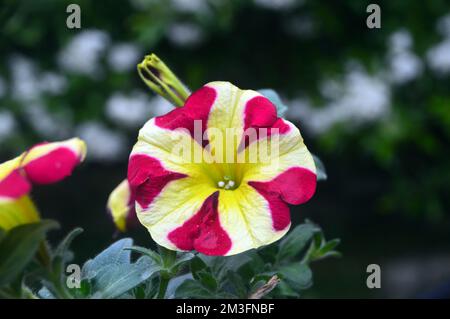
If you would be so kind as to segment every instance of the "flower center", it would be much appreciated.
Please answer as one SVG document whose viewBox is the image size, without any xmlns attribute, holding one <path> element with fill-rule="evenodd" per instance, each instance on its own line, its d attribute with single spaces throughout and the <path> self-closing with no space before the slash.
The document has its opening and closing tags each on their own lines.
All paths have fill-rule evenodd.
<svg viewBox="0 0 450 319">
<path fill-rule="evenodd" d="M 232 190 L 237 188 L 237 183 L 228 176 L 224 176 L 222 179 L 217 182 L 217 187 L 223 189 L 228 190 Z"/>
</svg>

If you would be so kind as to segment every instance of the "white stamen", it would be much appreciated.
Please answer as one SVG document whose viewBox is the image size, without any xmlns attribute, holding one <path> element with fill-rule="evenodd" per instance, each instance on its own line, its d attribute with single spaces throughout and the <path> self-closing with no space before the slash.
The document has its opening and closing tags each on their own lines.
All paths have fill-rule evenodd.
<svg viewBox="0 0 450 319">
<path fill-rule="evenodd" d="M 221 188 L 223 188 L 225 186 L 225 182 L 223 181 L 219 181 L 218 183 L 218 187 Z"/>
<path fill-rule="evenodd" d="M 234 187 L 235 183 L 233 180 L 229 180 L 231 181 L 228 181 L 228 184 L 230 187 Z"/>
</svg>

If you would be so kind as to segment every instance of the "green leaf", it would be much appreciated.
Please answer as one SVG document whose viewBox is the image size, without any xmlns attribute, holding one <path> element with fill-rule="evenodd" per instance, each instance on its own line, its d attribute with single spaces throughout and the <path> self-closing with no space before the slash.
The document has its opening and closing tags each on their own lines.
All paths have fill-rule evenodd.
<svg viewBox="0 0 450 319">
<path fill-rule="evenodd" d="M 60 227 L 56 221 L 48 220 L 43 220 L 37 223 L 23 225 L 10 229 L 0 244 L 0 286 L 4 285 L 12 281 L 20 274 L 35 255 L 40 245 L 43 241 L 48 231 Z"/>
<path fill-rule="evenodd" d="M 327 242 L 322 231 L 320 231 L 316 233 L 315 232 L 313 240 L 304 258 L 304 263 L 308 263 L 319 260 L 329 257 L 340 257 L 341 255 L 339 252 L 334 250 L 340 243 L 340 239 L 334 239 Z"/>
<path fill-rule="evenodd" d="M 193 279 L 192 273 L 188 273 L 186 274 L 175 277 L 172 278 L 169 283 L 166 292 L 165 299 L 171 299 L 175 298 L 175 293 L 178 288 L 184 281 Z"/>
<path fill-rule="evenodd" d="M 153 259 L 157 264 L 162 265 L 162 259 L 160 255 L 156 252 L 150 249 L 144 247 L 136 246 L 131 246 L 133 247 L 125 248 L 124 248 L 141 254 L 149 257 Z"/>
<path fill-rule="evenodd" d="M 242 277 L 237 274 L 236 272 L 230 271 L 227 274 L 227 278 L 229 283 L 231 287 L 230 287 L 233 293 L 239 298 L 247 298 L 248 292 L 248 290 L 246 286 L 246 281 L 244 281 Z"/>
<path fill-rule="evenodd" d="M 58 257 L 64 258 L 73 240 L 79 235 L 83 232 L 83 229 L 78 227 L 78 228 L 73 229 L 60 243 L 55 250 L 53 256 L 55 257 L 60 256 Z"/>
<path fill-rule="evenodd" d="M 291 288 L 291 287 L 287 282 L 283 281 L 281 281 L 276 287 L 274 292 L 278 294 L 280 297 L 285 298 L 296 298 L 300 297 L 300 296 L 299 292 L 298 292 Z"/>
<path fill-rule="evenodd" d="M 123 264 L 116 264 L 112 263 L 103 267 L 97 274 L 95 278 L 94 291 L 92 298 L 110 299 L 119 297 L 148 279 L 156 272 L 161 269 L 152 259 L 146 256 L 142 256 L 133 264 L 121 263 Z"/>
<path fill-rule="evenodd" d="M 171 268 L 171 271 L 175 273 L 187 262 L 191 260 L 195 257 L 195 254 L 188 252 L 184 252 L 186 253 L 178 253 L 175 261 Z"/>
<path fill-rule="evenodd" d="M 317 226 L 311 223 L 306 223 L 299 225 L 289 232 L 281 241 L 279 245 L 279 249 L 277 257 L 277 261 L 283 261 L 291 259 L 297 256 L 306 246 L 316 232 L 320 230 Z"/>
<path fill-rule="evenodd" d="M 88 298 L 91 294 L 92 287 L 90 282 L 88 282 L 90 281 L 85 279 L 80 281 L 80 288 L 73 288 L 70 290 L 75 298 L 77 299 Z"/>
<path fill-rule="evenodd" d="M 316 168 L 316 175 L 317 181 L 320 181 L 327 180 L 327 175 L 325 167 L 323 163 L 319 158 L 319 157 L 313 154 L 312 153 L 313 158 Z"/>
<path fill-rule="evenodd" d="M 339 245 L 340 241 L 340 239 L 334 239 L 327 242 L 327 243 L 320 248 L 320 252 L 323 256 L 324 255 L 329 252 L 330 252 Z"/>
<path fill-rule="evenodd" d="M 284 104 L 276 91 L 272 89 L 261 89 L 257 91 L 268 99 L 276 106 L 277 112 L 278 117 L 283 117 L 286 112 L 288 109 L 287 105 Z"/>
<path fill-rule="evenodd" d="M 216 296 L 198 281 L 194 280 L 189 280 L 189 279 L 184 281 L 180 284 L 176 290 L 175 294 L 175 298 L 200 298 L 209 299 L 214 297 Z"/>
<path fill-rule="evenodd" d="M 93 259 L 87 261 L 84 265 L 82 269 L 82 279 L 92 279 L 100 272 L 102 268 L 108 266 L 115 265 L 130 264 L 131 253 L 130 248 L 132 247 L 133 241 L 131 238 L 124 238 L 114 243 L 98 255 Z"/>
<path fill-rule="evenodd" d="M 252 260 L 247 253 L 242 253 L 237 255 L 229 256 L 218 256 L 220 257 L 201 255 L 203 254 L 197 254 L 202 260 L 210 269 L 212 274 L 213 274 L 219 283 L 225 278 L 228 271 L 238 271 L 239 268 L 252 261 Z"/>
<path fill-rule="evenodd" d="M 217 287 L 218 289 L 218 284 L 216 280 L 212 274 L 204 270 L 197 273 L 198 279 L 199 282 L 204 286 L 208 288 L 208 290 L 212 291 L 216 291 Z"/>
<path fill-rule="evenodd" d="M 199 279 L 199 277 L 197 275 L 199 272 L 203 270 L 208 268 L 206 264 L 202 259 L 197 256 L 192 259 L 191 260 L 190 265 L 190 269 L 192 274 L 195 279 Z"/>
<path fill-rule="evenodd" d="M 311 270 L 308 265 L 298 262 L 299 263 L 294 263 L 281 267 L 278 271 L 281 278 L 286 281 L 293 290 L 298 292 L 299 291 L 304 290 L 308 288 L 312 285 L 312 274 Z"/>
</svg>

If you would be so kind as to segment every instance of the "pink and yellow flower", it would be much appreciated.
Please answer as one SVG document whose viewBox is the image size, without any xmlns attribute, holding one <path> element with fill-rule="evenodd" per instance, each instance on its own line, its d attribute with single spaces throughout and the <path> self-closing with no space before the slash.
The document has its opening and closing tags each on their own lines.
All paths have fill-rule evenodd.
<svg viewBox="0 0 450 319">
<path fill-rule="evenodd" d="M 282 237 L 288 230 L 291 224 L 288 204 L 298 205 L 307 201 L 313 196 L 316 186 L 316 171 L 313 159 L 304 143 L 299 131 L 293 124 L 277 116 L 276 107 L 266 98 L 253 90 L 242 90 L 227 82 L 211 82 L 192 94 L 183 107 L 178 108 L 165 115 L 150 120 L 142 128 L 129 160 L 128 181 L 135 200 L 137 216 L 158 244 L 169 249 L 185 251 L 194 250 L 209 255 L 231 255 L 272 243 Z M 249 128 L 270 130 L 267 135 L 257 135 L 257 142 L 266 142 L 277 150 L 277 156 L 266 161 L 258 157 L 256 161 L 238 162 L 235 158 L 252 152 L 258 143 L 247 140 L 245 133 Z M 173 151 L 174 141 L 189 141 L 193 153 L 200 153 L 204 155 L 200 161 L 180 159 L 180 155 Z M 222 151 L 212 146 L 214 137 L 208 132 L 212 128 L 226 136 L 229 129 L 236 130 L 238 143 L 225 143 Z M 196 122 L 200 122 L 206 141 L 199 141 L 195 137 Z M 234 161 L 217 162 L 217 154 L 231 153 Z"/>
<path fill-rule="evenodd" d="M 123 180 L 111 193 L 108 199 L 107 207 L 115 225 L 120 232 L 124 232 L 137 223 L 135 208 L 135 199 L 130 187 L 128 180 Z"/>
<path fill-rule="evenodd" d="M 0 165 L 0 228 L 7 230 L 19 225 L 34 222 L 39 220 L 39 213 L 28 196 L 33 184 L 49 184 L 58 182 L 71 174 L 73 170 L 80 162 L 84 160 L 86 153 L 86 144 L 78 138 L 74 138 L 63 142 L 43 143 L 36 145 L 26 152 L 15 158 Z"/>
</svg>

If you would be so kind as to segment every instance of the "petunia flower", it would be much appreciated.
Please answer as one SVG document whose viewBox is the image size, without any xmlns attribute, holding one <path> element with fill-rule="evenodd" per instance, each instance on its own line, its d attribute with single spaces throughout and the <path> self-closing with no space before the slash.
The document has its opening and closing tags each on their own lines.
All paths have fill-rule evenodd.
<svg viewBox="0 0 450 319">
<path fill-rule="evenodd" d="M 76 137 L 62 142 L 44 143 L 36 145 L 29 150 L 17 157 L 0 165 L 0 228 L 7 230 L 19 225 L 38 221 L 40 218 L 38 211 L 28 196 L 33 184 L 42 184 L 40 185 L 55 183 L 70 175 L 75 167 L 84 160 L 86 153 L 86 146 L 84 142 Z"/>
<path fill-rule="evenodd" d="M 137 217 L 158 244 L 172 250 L 188 251 L 193 250 L 209 255 L 231 255 L 272 243 L 285 235 L 291 224 L 288 204 L 297 205 L 306 202 L 313 196 L 316 186 L 316 170 L 313 159 L 305 145 L 298 129 L 290 122 L 278 117 L 275 106 L 266 98 L 256 91 L 240 89 L 228 82 L 211 82 L 189 96 L 183 107 L 178 108 L 163 116 L 149 120 L 140 131 L 138 139 L 130 155 L 128 171 L 128 181 L 135 198 Z M 268 160 L 258 152 L 260 145 L 268 145 L 271 151 Z M 246 132 L 253 130 L 257 132 L 252 140 Z M 257 154 L 256 160 L 238 161 L 250 157 Z M 188 145 L 190 149 L 185 152 L 173 151 L 181 149 Z M 228 131 L 237 132 L 228 140 Z M 231 157 L 224 161 L 224 154 Z"/>
</svg>

